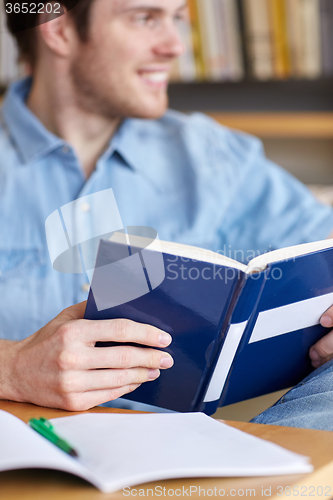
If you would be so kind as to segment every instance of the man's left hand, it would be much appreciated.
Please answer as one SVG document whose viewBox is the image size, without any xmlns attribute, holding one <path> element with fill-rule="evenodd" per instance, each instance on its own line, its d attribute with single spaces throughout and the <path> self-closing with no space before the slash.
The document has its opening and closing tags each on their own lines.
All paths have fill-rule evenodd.
<svg viewBox="0 0 333 500">
<path fill-rule="evenodd" d="M 316 369 L 328 361 L 333 358 L 333 330 L 321 339 L 313 346 L 311 348 L 309 352 L 310 358 L 312 362 L 312 366 Z M 333 306 L 325 312 L 321 318 L 321 325 L 328 328 L 333 328 Z"/>
</svg>

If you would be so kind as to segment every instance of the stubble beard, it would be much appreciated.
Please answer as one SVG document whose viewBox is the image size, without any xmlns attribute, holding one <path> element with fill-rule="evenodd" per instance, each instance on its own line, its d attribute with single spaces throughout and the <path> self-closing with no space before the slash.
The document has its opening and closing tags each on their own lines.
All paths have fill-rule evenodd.
<svg viewBox="0 0 333 500">
<path fill-rule="evenodd" d="M 96 114 L 108 119 L 140 118 L 145 119 L 157 119 L 163 116 L 168 106 L 168 98 L 167 91 L 163 92 L 163 96 L 159 98 L 156 106 L 150 106 L 149 110 L 140 99 L 136 99 L 130 89 L 126 92 L 123 86 L 121 92 L 115 90 L 112 96 L 110 90 L 112 83 L 108 86 L 107 79 L 104 72 L 97 68 L 92 56 L 87 55 L 86 57 L 77 59 L 72 65 L 70 73 L 73 86 L 75 93 L 76 105 L 81 109 L 89 113 Z"/>
</svg>

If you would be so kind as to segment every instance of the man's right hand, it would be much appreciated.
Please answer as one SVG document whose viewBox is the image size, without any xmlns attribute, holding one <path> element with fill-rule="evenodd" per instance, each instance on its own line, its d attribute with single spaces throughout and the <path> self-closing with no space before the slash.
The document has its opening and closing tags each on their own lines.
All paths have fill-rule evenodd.
<svg viewBox="0 0 333 500">
<path fill-rule="evenodd" d="M 95 342 L 100 341 L 131 342 L 162 349 L 171 343 L 171 336 L 155 327 L 121 319 L 97 321 L 83 320 L 86 301 L 66 309 L 49 323 L 33 335 L 19 342 L 0 341 L 0 398 L 23 402 L 28 402 L 43 406 L 65 409 L 71 411 L 83 411 L 97 405 L 117 398 L 136 389 L 141 383 L 158 378 L 160 369 L 170 368 L 173 364 L 172 357 L 165 352 L 154 349 L 126 346 L 95 348 Z"/>
</svg>

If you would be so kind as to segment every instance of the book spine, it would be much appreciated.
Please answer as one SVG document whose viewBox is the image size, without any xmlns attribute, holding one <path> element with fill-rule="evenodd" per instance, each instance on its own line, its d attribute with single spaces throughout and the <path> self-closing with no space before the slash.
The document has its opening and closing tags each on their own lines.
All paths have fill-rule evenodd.
<svg viewBox="0 0 333 500">
<path fill-rule="evenodd" d="M 219 381 L 215 382 L 219 377 L 219 370 L 216 368 L 226 339 L 230 324 L 231 317 L 233 313 L 236 304 L 246 281 L 246 277 L 244 273 L 241 273 L 237 282 L 231 294 L 229 306 L 223 317 L 221 325 L 219 326 L 220 334 L 214 346 L 212 346 L 211 355 L 209 360 L 207 360 L 207 366 L 206 371 L 203 375 L 200 386 L 197 393 L 196 400 L 193 411 L 198 411 L 203 412 L 209 415 L 215 413 L 219 402 L 219 390 L 217 395 L 212 397 L 206 397 L 207 393 L 217 392 L 214 388 Z"/>
<path fill-rule="evenodd" d="M 251 317 L 254 313 L 256 309 L 256 305 L 259 301 L 265 282 L 265 272 L 258 274 L 254 279 L 250 275 L 242 274 L 239 280 L 223 324 L 221 328 L 220 342 L 216 350 L 212 355 L 211 368 L 209 373 L 206 377 L 204 387 L 206 389 L 199 394 L 201 403 L 198 410 L 208 414 L 214 413 L 220 404 L 226 382 L 240 343 L 246 330 L 247 325 Z"/>
<path fill-rule="evenodd" d="M 243 0 L 236 0 L 236 8 L 238 12 L 239 31 L 241 47 L 241 51 L 244 68 L 244 75 L 250 75 L 251 73 L 249 56 L 247 48 L 246 29 L 246 22 L 245 15 L 244 4 Z"/>
<path fill-rule="evenodd" d="M 234 81 L 239 80 L 244 77 L 244 66 L 242 54 L 240 27 L 237 5 L 234 0 L 224 0 L 225 21 L 226 43 L 226 49 L 229 71 L 229 78 Z"/>
<path fill-rule="evenodd" d="M 290 77 L 291 69 L 289 47 L 287 31 L 287 23 L 286 6 L 284 0 L 268 0 L 269 11 L 273 34 L 272 43 L 272 47 L 274 66 L 274 76 L 278 79 L 284 79 Z"/>
<path fill-rule="evenodd" d="M 290 49 L 290 54 L 291 72 L 292 76 L 299 78 L 303 76 L 305 71 L 304 66 L 304 48 L 303 35 L 302 12 L 302 7 L 301 0 L 286 0 L 287 20 L 288 37 Z"/>
<path fill-rule="evenodd" d="M 193 49 L 196 68 L 196 73 L 198 81 L 204 80 L 205 76 L 205 68 L 203 52 L 202 47 L 202 41 L 201 28 L 199 20 L 199 15 L 197 3 L 197 0 L 189 0 L 188 4 L 190 19 L 192 29 L 192 33 Z"/>
<path fill-rule="evenodd" d="M 205 73 L 206 80 L 218 81 L 223 79 L 226 64 L 225 51 L 221 52 L 221 48 L 219 45 L 219 40 L 215 15 L 214 4 L 212 0 L 197 0 L 197 2 L 201 32 L 201 40 L 204 59 Z"/>
<path fill-rule="evenodd" d="M 187 9 L 186 21 L 180 24 L 180 35 L 182 39 L 186 49 L 185 53 L 179 58 L 178 63 L 178 81 L 191 82 L 196 80 L 197 76 L 196 64 L 194 50 L 194 44 L 193 31 L 191 26 L 190 13 Z"/>
<path fill-rule="evenodd" d="M 232 75 L 231 76 L 230 57 L 231 57 L 230 50 L 228 42 L 227 21 L 225 5 L 225 0 L 213 0 L 214 9 L 214 13 L 216 28 L 216 34 L 218 42 L 219 52 L 220 65 L 221 69 L 221 80 L 227 80 L 231 79 Z"/>
<path fill-rule="evenodd" d="M 303 27 L 304 37 L 303 44 L 304 42 L 304 76 L 311 79 L 318 78 L 321 74 L 322 65 L 321 64 L 321 46 L 320 23 L 320 9 L 319 0 L 302 0 Z"/>
<path fill-rule="evenodd" d="M 242 334 L 233 349 L 233 356 L 229 363 L 230 367 L 223 380 L 221 380 L 222 383 L 220 396 L 217 407 L 222 407 L 228 396 L 228 382 L 231 376 L 233 367 L 237 354 L 247 342 L 255 323 L 254 317 L 256 317 L 257 307 L 262 295 L 269 272 L 269 268 L 267 270 L 260 273 L 246 275 L 242 288 L 230 319 L 230 326 L 237 325 L 242 325 Z"/>
<path fill-rule="evenodd" d="M 330 76 L 333 75 L 333 6 L 331 2 L 329 3 L 330 11 L 329 9 L 330 27 L 330 69 L 329 74 Z"/>
<path fill-rule="evenodd" d="M 322 71 L 325 76 L 331 76 L 333 73 L 333 56 L 332 58 L 333 51 L 332 46 L 333 38 L 332 33 L 333 25 L 332 23 L 333 19 L 333 15 L 332 0 L 320 0 L 320 13 L 321 35 L 321 41 Z"/>
<path fill-rule="evenodd" d="M 271 32 L 267 4 L 266 0 L 243 0 L 243 7 L 246 37 L 246 43 L 250 72 L 253 77 L 259 80 L 263 80 L 272 79 L 273 75 L 271 36 Z"/>
<path fill-rule="evenodd" d="M 13 37 L 9 31 L 7 27 L 6 20 L 6 16 L 4 8 L 4 4 L 2 1 L 0 8 L 0 83 L 3 85 L 7 85 L 13 80 L 19 77 L 23 73 L 22 69 L 18 63 L 18 50 L 17 45 Z"/>
</svg>

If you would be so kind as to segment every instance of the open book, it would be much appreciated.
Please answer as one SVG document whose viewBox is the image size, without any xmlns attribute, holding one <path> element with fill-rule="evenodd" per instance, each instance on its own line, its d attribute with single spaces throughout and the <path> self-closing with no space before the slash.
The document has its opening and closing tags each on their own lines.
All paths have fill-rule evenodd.
<svg viewBox="0 0 333 500">
<path fill-rule="evenodd" d="M 52 420 L 58 435 L 72 444 L 78 454 L 78 459 L 68 455 L 17 418 L 6 412 L 0 410 L 0 471 L 27 468 L 45 468 L 59 470 L 74 474 L 88 481 L 104 492 L 113 492 L 125 487 L 127 494 L 130 487 L 142 483 L 172 478 L 199 477 L 256 476 L 305 473 L 313 470 L 308 458 L 294 453 L 216 421 L 202 414 L 143 414 L 139 415 L 119 414 L 85 414 L 60 418 Z"/>
<path fill-rule="evenodd" d="M 320 317 L 333 303 L 333 239 L 286 248 L 268 253 L 255 258 L 246 266 L 217 253 L 193 247 L 118 233 L 110 240 L 101 240 L 85 315 L 86 319 L 101 319 L 124 318 L 153 325 L 171 334 L 174 342 L 166 349 L 176 360 L 172 368 L 163 372 L 156 381 L 144 384 L 125 398 L 177 411 L 201 411 L 211 415 L 218 407 L 290 387 L 301 381 L 312 369 L 308 353 L 311 346 L 329 330 L 320 326 Z M 161 258 L 165 274 L 161 274 Z"/>
</svg>

